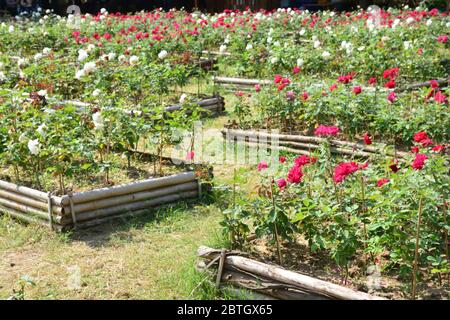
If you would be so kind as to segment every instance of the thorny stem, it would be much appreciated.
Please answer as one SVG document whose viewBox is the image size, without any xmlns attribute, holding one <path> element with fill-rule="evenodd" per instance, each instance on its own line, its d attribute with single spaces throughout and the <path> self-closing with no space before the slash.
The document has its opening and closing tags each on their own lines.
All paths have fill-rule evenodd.
<svg viewBox="0 0 450 320">
<path fill-rule="evenodd" d="M 449 257 L 448 238 L 447 221 L 447 217 L 448 205 L 444 197 L 443 203 L 443 207 L 444 211 L 443 213 L 444 231 L 445 250 L 445 253 L 447 261 L 448 263 L 449 261 Z M 450 285 L 450 274 L 447 275 L 447 280 Z"/>
<path fill-rule="evenodd" d="M 365 239 L 364 246 L 367 251 L 367 244 L 368 236 L 367 231 L 366 224 L 364 220 L 367 210 L 365 195 L 365 188 L 364 175 L 361 173 L 360 179 L 361 183 L 361 194 L 362 204 L 363 224 L 364 237 Z M 367 265 L 367 260 L 366 263 Z"/>
<path fill-rule="evenodd" d="M 417 282 L 417 272 L 418 266 L 419 250 L 420 230 L 422 214 L 423 206 L 423 197 L 422 195 L 419 201 L 418 215 L 418 219 L 416 228 L 415 245 L 415 252 L 413 269 L 412 290 L 412 300 L 416 300 Z"/>
<path fill-rule="evenodd" d="M 278 259 L 279 264 L 282 265 L 282 259 L 280 241 L 277 226 L 276 220 L 275 218 L 274 227 L 274 232 L 277 249 Z M 274 213 L 275 215 L 276 213 L 276 204 L 274 194 L 274 181 L 273 176 L 270 180 L 271 186 L 271 191 L 270 193 L 273 207 Z"/>
</svg>

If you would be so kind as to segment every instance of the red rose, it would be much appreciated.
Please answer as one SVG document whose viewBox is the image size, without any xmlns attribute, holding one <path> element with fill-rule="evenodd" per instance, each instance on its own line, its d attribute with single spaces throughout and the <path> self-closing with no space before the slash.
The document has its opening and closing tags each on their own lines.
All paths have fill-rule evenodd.
<svg viewBox="0 0 450 320">
<path fill-rule="evenodd" d="M 307 164 L 314 163 L 315 163 L 317 159 L 313 157 L 309 157 L 309 156 L 304 155 L 299 157 L 298 157 L 294 159 L 294 162 L 295 166 L 301 167 Z"/>
<path fill-rule="evenodd" d="M 446 43 L 448 40 L 448 36 L 446 35 L 440 35 L 437 39 L 438 42 L 442 43 Z"/>
<path fill-rule="evenodd" d="M 314 133 L 317 136 L 336 136 L 340 131 L 340 129 L 338 127 L 334 126 L 329 126 L 319 125 L 316 129 Z"/>
<path fill-rule="evenodd" d="M 371 145 L 372 143 L 371 137 L 367 134 L 369 133 L 365 133 L 363 137 L 364 141 L 365 144 L 367 145 Z"/>
<path fill-rule="evenodd" d="M 378 187 L 382 187 L 382 186 L 390 181 L 389 179 L 380 179 L 379 181 L 378 179 L 377 185 Z"/>
<path fill-rule="evenodd" d="M 442 145 L 437 145 L 433 147 L 432 150 L 432 151 L 439 152 L 445 149 L 446 148 Z"/>
<path fill-rule="evenodd" d="M 421 170 L 424 166 L 425 162 L 428 158 L 425 154 L 417 154 L 412 164 L 412 167 L 417 170 Z"/>
<path fill-rule="evenodd" d="M 439 83 L 435 80 L 430 80 L 429 82 L 432 88 L 437 89 L 435 88 L 439 88 Z"/>
<path fill-rule="evenodd" d="M 396 99 L 396 95 L 394 91 L 393 91 L 389 93 L 387 97 L 387 100 L 391 103 L 393 103 Z"/>
<path fill-rule="evenodd" d="M 186 156 L 186 160 L 190 160 L 194 159 L 195 153 L 193 151 L 189 151 L 191 152 L 188 152 Z"/>
<path fill-rule="evenodd" d="M 309 96 L 310 95 L 306 92 L 303 92 L 302 97 L 302 98 L 304 101 L 308 100 Z"/>
<path fill-rule="evenodd" d="M 384 86 L 387 88 L 395 88 L 396 84 L 395 85 L 395 81 L 396 80 L 392 79 L 390 80 L 386 83 L 385 84 Z"/>
<path fill-rule="evenodd" d="M 283 178 L 281 178 L 277 180 L 277 184 L 278 186 L 281 190 L 285 188 L 287 184 L 287 181 Z"/>
<path fill-rule="evenodd" d="M 294 166 L 289 170 L 288 175 L 288 181 L 291 183 L 297 184 L 300 183 L 303 176 L 303 174 L 301 168 L 302 167 Z"/>
<path fill-rule="evenodd" d="M 397 162 L 392 163 L 389 167 L 391 170 L 392 171 L 395 173 L 399 171 L 399 169 L 397 165 Z"/>
<path fill-rule="evenodd" d="M 259 170 L 257 171 L 261 171 L 268 168 L 268 164 L 264 161 L 261 161 L 258 165 L 257 169 Z"/>
<path fill-rule="evenodd" d="M 297 66 L 296 65 L 293 69 L 293 74 L 298 74 L 301 70 L 301 68 Z"/>
<path fill-rule="evenodd" d="M 282 76 L 280 75 L 275 75 L 274 79 L 274 83 L 277 84 L 281 82 L 282 80 Z"/>
<path fill-rule="evenodd" d="M 337 90 L 337 84 L 332 84 L 334 85 L 331 85 L 329 89 L 330 91 L 331 92 L 335 90 L 336 88 Z"/>
<path fill-rule="evenodd" d="M 354 87 L 353 88 L 353 93 L 356 94 L 356 95 L 361 93 L 362 92 L 362 88 L 360 86 L 356 86 Z"/>
<path fill-rule="evenodd" d="M 284 156 L 280 156 L 279 159 L 280 164 L 281 163 L 285 163 L 286 161 L 286 157 Z"/>
<path fill-rule="evenodd" d="M 413 140 L 416 142 L 420 143 L 422 140 L 429 139 L 429 138 L 426 132 L 422 131 L 415 133 L 413 137 Z"/>
<path fill-rule="evenodd" d="M 346 177 L 362 168 L 356 163 L 354 162 L 348 162 L 346 163 L 342 163 L 337 166 L 334 171 L 333 181 L 336 183 L 340 183 L 343 182 Z"/>
<path fill-rule="evenodd" d="M 375 77 L 371 77 L 368 81 L 368 83 L 369 85 L 376 84 L 377 80 Z"/>
<path fill-rule="evenodd" d="M 435 102 L 442 103 L 442 104 L 446 104 L 447 102 L 447 98 L 441 91 L 437 91 L 439 92 L 436 92 L 433 98 Z"/>
</svg>

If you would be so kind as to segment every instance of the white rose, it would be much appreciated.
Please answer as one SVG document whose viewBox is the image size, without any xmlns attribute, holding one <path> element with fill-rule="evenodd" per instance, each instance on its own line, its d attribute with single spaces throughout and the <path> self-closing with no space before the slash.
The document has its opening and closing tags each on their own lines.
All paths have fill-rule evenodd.
<svg viewBox="0 0 450 320">
<path fill-rule="evenodd" d="M 313 44 L 313 46 L 315 49 L 319 48 L 321 44 L 319 40 L 315 40 Z"/>
<path fill-rule="evenodd" d="M 84 65 L 83 69 L 86 74 L 89 74 L 95 71 L 96 70 L 96 66 L 95 62 L 89 62 Z"/>
<path fill-rule="evenodd" d="M 95 130 L 99 130 L 99 129 L 103 128 L 103 119 L 101 113 L 102 112 L 97 112 L 93 114 L 92 118 L 94 123 L 95 129 Z"/>
<path fill-rule="evenodd" d="M 108 54 L 108 60 L 111 61 L 115 59 L 116 55 L 114 52 L 112 52 Z"/>
<path fill-rule="evenodd" d="M 224 53 L 226 52 L 227 48 L 227 46 L 223 44 L 223 45 L 220 46 L 219 51 L 219 52 L 223 54 Z"/>
<path fill-rule="evenodd" d="M 85 72 L 82 68 L 81 70 L 76 71 L 75 78 L 79 80 L 83 77 L 85 76 Z"/>
<path fill-rule="evenodd" d="M 246 47 L 247 52 L 248 51 L 253 49 L 253 45 L 250 43 L 248 43 Z"/>
<path fill-rule="evenodd" d="M 168 55 L 168 52 L 166 50 L 162 50 L 158 55 L 158 58 L 161 60 L 165 59 Z"/>
<path fill-rule="evenodd" d="M 41 145 L 40 144 L 38 140 L 39 139 L 34 139 L 36 140 L 29 140 L 28 143 L 28 148 L 31 154 L 33 155 L 37 155 L 39 154 Z"/>
<path fill-rule="evenodd" d="M 81 48 L 78 52 L 78 61 L 82 62 L 83 61 L 87 59 L 88 58 L 88 54 L 87 51 L 86 51 L 82 49 Z"/>
<path fill-rule="evenodd" d="M 304 60 L 302 58 L 298 58 L 297 61 L 297 66 L 302 66 L 304 64 Z"/>
<path fill-rule="evenodd" d="M 0 82 L 2 82 L 6 80 L 6 78 L 5 74 L 1 71 L 0 72 Z"/>
<path fill-rule="evenodd" d="M 331 55 L 328 51 L 324 51 L 322 54 L 322 56 L 324 59 L 328 59 Z"/>
<path fill-rule="evenodd" d="M 120 55 L 118 58 L 119 62 L 124 62 L 126 60 L 126 56 L 124 55 Z"/>
<path fill-rule="evenodd" d="M 130 65 L 136 65 L 138 63 L 139 57 L 138 57 L 134 55 L 132 56 L 131 56 L 129 61 Z"/>
<path fill-rule="evenodd" d="M 38 53 L 34 55 L 34 60 L 36 61 L 40 60 L 43 56 L 41 53 Z"/>
<path fill-rule="evenodd" d="M 13 33 L 14 31 L 14 26 L 12 25 L 10 25 L 8 31 L 10 32 L 8 33 Z"/>
<path fill-rule="evenodd" d="M 183 93 L 180 97 L 179 102 L 181 104 L 185 103 L 187 96 L 187 95 Z"/>
<path fill-rule="evenodd" d="M 51 53 L 51 48 L 47 48 L 47 47 L 43 49 L 42 53 L 45 55 L 47 55 Z"/>
<path fill-rule="evenodd" d="M 24 133 L 22 133 L 19 137 L 18 141 L 22 143 L 25 142 L 27 139 L 26 134 Z"/>
<path fill-rule="evenodd" d="M 37 92 L 39 96 L 44 97 L 47 95 L 47 90 L 41 90 Z"/>
<path fill-rule="evenodd" d="M 431 26 L 432 24 L 432 19 L 428 19 L 426 23 L 427 26 Z"/>
<path fill-rule="evenodd" d="M 37 132 L 42 136 L 46 135 L 45 134 L 45 130 L 46 132 L 47 126 L 44 124 L 42 124 L 38 127 Z"/>
<path fill-rule="evenodd" d="M 410 18 L 407 18 L 406 22 L 407 24 L 411 24 L 416 20 L 412 17 L 409 17 Z"/>
</svg>

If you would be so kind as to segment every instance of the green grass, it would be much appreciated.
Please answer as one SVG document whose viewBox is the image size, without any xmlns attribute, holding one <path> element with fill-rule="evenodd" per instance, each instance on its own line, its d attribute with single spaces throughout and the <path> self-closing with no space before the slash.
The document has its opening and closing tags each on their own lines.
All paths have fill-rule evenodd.
<svg viewBox="0 0 450 320">
<path fill-rule="evenodd" d="M 162 209 L 152 214 L 129 220 L 71 234 L 59 235 L 43 228 L 19 223 L 6 217 L 0 218 L 0 299 L 8 298 L 19 286 L 18 282 L 22 276 L 28 276 L 37 285 L 25 287 L 25 298 L 30 299 L 163 299 L 214 298 L 199 290 L 193 290 L 202 276 L 195 271 L 196 251 L 200 245 L 220 245 L 220 228 L 218 223 L 221 217 L 220 211 L 216 206 L 206 204 L 193 207 L 181 204 L 175 207 Z M 76 275 L 79 270 L 79 283 Z"/>
</svg>

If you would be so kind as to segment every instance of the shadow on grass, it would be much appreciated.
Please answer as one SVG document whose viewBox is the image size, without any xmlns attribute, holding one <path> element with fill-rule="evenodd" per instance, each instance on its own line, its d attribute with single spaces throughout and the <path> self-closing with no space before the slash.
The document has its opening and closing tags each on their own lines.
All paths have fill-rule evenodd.
<svg viewBox="0 0 450 320">
<path fill-rule="evenodd" d="M 181 227 L 178 224 L 188 217 L 193 217 L 208 214 L 212 207 L 218 210 L 225 204 L 225 199 L 227 199 L 226 190 L 218 190 L 204 196 L 200 201 L 196 200 L 189 200 L 167 205 L 157 208 L 149 208 L 148 212 L 136 216 L 126 217 L 119 216 L 112 220 L 86 229 L 74 230 L 68 232 L 68 241 L 81 241 L 92 247 L 99 247 L 111 245 L 111 241 L 127 242 L 134 241 L 133 236 L 133 231 L 156 227 L 159 232 L 168 233 L 175 229 Z"/>
</svg>

